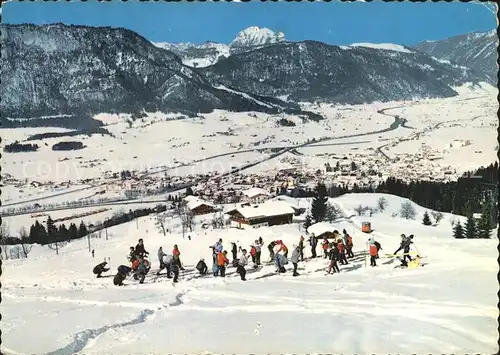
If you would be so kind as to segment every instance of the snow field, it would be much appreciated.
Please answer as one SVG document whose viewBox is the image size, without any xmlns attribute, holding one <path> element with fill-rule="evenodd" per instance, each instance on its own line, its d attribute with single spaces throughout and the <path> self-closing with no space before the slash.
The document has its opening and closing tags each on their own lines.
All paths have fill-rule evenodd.
<svg viewBox="0 0 500 355">
<path fill-rule="evenodd" d="M 147 113 L 147 118 L 135 120 L 129 129 L 127 122 L 128 115 L 118 115 L 100 114 L 95 117 L 106 123 L 106 127 L 116 138 L 101 135 L 53 138 L 40 141 L 30 141 L 41 146 L 38 152 L 3 154 L 4 169 L 15 177 L 42 180 L 74 180 L 101 176 L 105 171 L 142 170 L 160 165 L 175 166 L 179 163 L 187 163 L 220 154 L 255 148 L 287 146 L 299 144 L 314 138 L 343 136 L 371 132 L 386 128 L 394 121 L 393 117 L 376 113 L 380 109 L 392 108 L 384 112 L 393 115 L 398 114 L 408 120 L 408 124 L 416 130 L 399 128 L 392 132 L 346 139 L 350 141 L 378 140 L 380 135 L 384 138 L 405 137 L 442 122 L 458 121 L 469 128 L 472 117 L 484 116 L 473 123 L 496 121 L 496 89 L 486 84 L 477 87 L 464 86 L 456 89 L 461 96 L 446 99 L 380 103 L 361 105 L 336 105 L 303 103 L 304 108 L 325 115 L 326 121 L 302 123 L 300 118 L 293 116 L 283 116 L 298 124 L 293 127 L 280 127 L 276 122 L 282 117 L 252 112 L 235 113 L 218 110 L 198 118 L 175 119 L 179 114 Z M 19 128 L 15 129 L 3 129 L 6 144 L 25 139 L 33 133 L 63 131 L 58 128 Z M 50 148 L 53 144 L 65 140 L 80 140 L 88 147 L 82 150 L 53 152 Z M 490 142 L 492 151 L 497 143 L 489 135 L 484 139 L 485 132 L 495 130 L 485 123 L 484 127 L 469 135 L 472 141 Z M 225 166 L 238 163 L 243 164 L 249 159 L 245 153 L 221 160 Z M 449 130 L 447 122 L 438 131 Z M 191 170 L 195 172 L 205 172 L 208 168 Z M 355 144 L 341 148 L 347 150 L 353 148 Z M 374 142 L 373 149 L 380 145 Z M 441 142 L 435 142 L 439 148 Z M 70 160 L 59 161 L 66 158 Z"/>
<path fill-rule="evenodd" d="M 342 215 L 334 225 L 340 231 L 344 228 L 353 236 L 355 257 L 347 266 L 340 266 L 341 274 L 325 275 L 326 261 L 322 258 L 299 264 L 299 277 L 293 278 L 289 270 L 285 275 L 274 275 L 275 266 L 264 266 L 262 270 L 253 273 L 248 266 L 247 282 L 242 282 L 234 273 L 234 268 L 229 268 L 225 279 L 209 277 L 199 278 L 191 269 L 202 256 L 211 268 L 211 246 L 220 236 L 227 250 L 232 239 L 248 249 L 251 242 L 261 236 L 266 244 L 275 239 L 282 239 L 291 249 L 304 231 L 296 224 L 249 230 L 204 230 L 197 227 L 190 240 L 182 238 L 179 221 L 171 220 L 172 233 L 164 236 L 154 227 L 154 220 L 149 217 L 111 228 L 111 239 L 91 240 L 96 258 L 89 256 L 87 240 L 76 240 L 61 248 L 59 257 L 48 247 L 35 246 L 28 259 L 5 261 L 2 287 L 3 341 L 7 348 L 20 353 L 47 352 L 62 354 L 81 352 L 86 354 L 197 353 L 307 353 L 335 351 L 341 353 L 492 353 L 497 347 L 497 240 L 454 240 L 451 236 L 451 220 L 460 218 L 446 213 L 438 226 L 423 226 L 420 219 L 426 209 L 413 204 L 417 213 L 414 221 L 391 217 L 405 200 L 391 195 L 371 194 L 350 194 L 332 200 L 342 210 Z M 413 269 L 395 269 L 396 259 L 378 258 L 376 268 L 365 268 L 364 250 L 369 236 L 359 230 L 362 221 L 371 221 L 374 231 L 371 235 L 382 244 L 382 253 L 392 253 L 398 247 L 401 233 L 415 234 L 415 242 L 427 265 Z M 111 258 L 109 275 L 114 275 L 117 265 L 125 264 L 129 246 L 136 244 L 143 237 L 153 266 L 143 286 L 129 278 L 125 281 L 128 286 L 119 288 L 112 285 L 112 277 L 95 278 L 91 268 L 105 258 Z M 178 244 L 186 271 L 181 272 L 180 282 L 174 286 L 163 276 L 155 277 L 158 264 L 156 252 L 160 245 L 169 252 L 174 244 Z M 359 204 L 375 207 L 377 200 L 383 196 L 388 202 L 386 211 L 370 217 L 351 217 Z M 36 331 L 38 341 L 25 342 L 25 334 Z M 263 247 L 262 260 L 268 259 L 268 251 Z M 305 257 L 310 256 L 310 248 L 306 242 Z M 41 315 L 45 317 L 46 327 L 40 326 Z"/>
</svg>

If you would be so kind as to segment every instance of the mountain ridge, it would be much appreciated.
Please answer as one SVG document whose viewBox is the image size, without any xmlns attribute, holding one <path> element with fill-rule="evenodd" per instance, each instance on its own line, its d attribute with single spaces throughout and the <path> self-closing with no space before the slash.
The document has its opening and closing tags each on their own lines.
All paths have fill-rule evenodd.
<svg viewBox="0 0 500 355">
<path fill-rule="evenodd" d="M 89 116 L 99 113 L 181 112 L 194 115 L 219 109 L 231 111 L 259 111 L 273 114 L 281 112 L 306 115 L 315 120 L 320 119 L 317 115 L 301 110 L 295 101 L 321 101 L 353 104 L 377 101 L 408 100 L 429 97 L 449 97 L 457 94 L 451 87 L 467 82 L 486 81 L 484 76 L 466 68 L 439 62 L 423 53 L 403 47 L 375 48 L 369 43 L 345 48 L 311 40 L 299 42 L 279 41 L 271 44 L 259 37 L 259 45 L 228 56 L 205 68 L 194 68 L 184 65 L 178 55 L 166 49 L 159 48 L 132 30 L 120 28 L 67 25 L 59 23 L 47 25 L 22 24 L 18 25 L 0 24 L 3 43 L 0 72 L 2 79 L 0 109 L 2 121 L 54 115 Z M 284 96 L 290 97 L 292 103 L 277 99 Z"/>
</svg>

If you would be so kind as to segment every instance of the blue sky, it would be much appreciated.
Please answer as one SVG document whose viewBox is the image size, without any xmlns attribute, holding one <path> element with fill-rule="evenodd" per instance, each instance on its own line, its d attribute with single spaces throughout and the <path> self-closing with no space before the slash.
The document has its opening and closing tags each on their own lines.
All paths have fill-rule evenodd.
<svg viewBox="0 0 500 355">
<path fill-rule="evenodd" d="M 155 42 L 184 42 L 201 43 L 208 40 L 225 43 L 229 43 L 241 29 L 254 25 L 284 32 L 288 40 L 297 41 L 309 39 L 341 45 L 357 42 L 385 42 L 403 44 L 412 44 L 425 40 L 435 40 L 469 32 L 490 30 L 497 27 L 496 17 L 492 9 L 478 3 L 444 2 L 434 3 L 430 2 L 420 3 L 402 2 L 386 3 L 378 1 L 367 3 L 343 3 L 339 2 L 323 3 L 272 3 L 268 2 L 242 3 L 171 3 L 155 2 L 141 3 L 134 1 L 125 2 L 118 1 L 99 3 L 95 1 L 84 2 L 9 2 L 2 6 L 2 23 L 28 23 L 43 24 L 59 22 L 84 25 L 122 27 L 128 28 Z"/>
</svg>

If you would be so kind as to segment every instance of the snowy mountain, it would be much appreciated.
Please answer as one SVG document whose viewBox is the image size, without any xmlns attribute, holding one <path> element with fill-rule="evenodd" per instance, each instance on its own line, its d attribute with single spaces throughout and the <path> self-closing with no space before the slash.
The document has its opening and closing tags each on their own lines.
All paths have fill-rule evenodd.
<svg viewBox="0 0 500 355">
<path fill-rule="evenodd" d="M 0 25 L 4 43 L 0 60 L 2 83 L 0 90 L 2 118 L 26 118 L 66 114 L 77 115 L 105 112 L 177 111 L 190 113 L 209 112 L 216 108 L 237 111 L 247 111 L 278 112 L 273 106 L 261 102 L 264 98 L 255 99 L 244 94 L 215 88 L 201 75 L 191 68 L 184 66 L 174 53 L 156 47 L 133 31 L 122 29 L 70 26 L 59 24 L 41 26 L 27 25 Z"/>
<path fill-rule="evenodd" d="M 347 265 L 339 265 L 340 273 L 326 274 L 329 262 L 322 257 L 321 245 L 317 247 L 319 258 L 311 259 L 311 249 L 306 241 L 304 253 L 306 260 L 298 263 L 298 277 L 292 277 L 292 263 L 286 265 L 286 273 L 277 275 L 275 265 L 265 263 L 262 268 L 254 269 L 251 260 L 247 268 L 246 281 L 242 281 L 233 266 L 228 266 L 225 278 L 212 276 L 211 245 L 221 238 L 231 260 L 230 241 L 246 249 L 260 236 L 265 244 L 280 239 L 289 247 L 289 259 L 304 232 L 300 217 L 292 224 L 245 230 L 228 229 L 202 229 L 201 222 L 213 220 L 211 215 L 197 216 L 191 238 L 184 238 L 180 218 L 175 215 L 164 222 L 169 230 L 166 236 L 159 230 L 155 217 L 149 216 L 107 229 L 106 238 L 76 239 L 56 250 L 35 244 L 27 259 L 3 260 L 2 284 L 2 354 L 137 354 L 296 353 L 310 354 L 332 352 L 347 354 L 406 354 L 411 352 L 448 354 L 469 353 L 493 354 L 498 351 L 497 239 L 452 239 L 452 223 L 466 218 L 445 213 L 438 225 L 426 226 L 421 223 L 425 208 L 410 202 L 416 213 L 415 219 L 403 219 L 398 214 L 405 199 L 390 195 L 370 194 L 348 194 L 331 200 L 340 209 L 341 215 L 330 228 L 347 231 L 353 239 L 353 257 Z M 126 257 L 139 238 L 143 238 L 152 266 L 142 285 L 128 275 L 122 287 L 112 285 L 119 265 L 130 265 Z M 156 275 L 159 265 L 156 252 L 160 246 L 169 254 L 174 244 L 178 245 L 184 267 L 176 284 L 166 277 L 166 272 Z M 402 269 L 398 258 L 388 257 L 400 246 L 400 233 L 415 234 L 410 250 L 412 258 L 418 253 L 424 266 Z M 355 211 L 358 205 L 374 207 L 381 196 L 387 199 L 386 210 L 370 216 L 357 216 Z M 371 236 L 382 245 L 376 267 L 371 267 L 367 255 L 367 241 Z M 92 270 L 105 259 L 110 269 L 97 279 Z M 209 269 L 208 275 L 200 276 L 194 266 L 203 257 Z M 363 221 L 370 222 L 374 230 L 371 234 L 362 233 L 360 228 Z M 265 246 L 261 257 L 264 262 L 270 258 Z M 95 258 L 89 251 L 88 242 L 95 251 Z M 343 341 L 327 341 L 333 336 Z M 26 341 L 26 334 L 37 334 Z M 14 231 L 20 226 L 10 225 Z"/>
<path fill-rule="evenodd" d="M 267 28 L 260 28 L 256 26 L 252 26 L 239 32 L 235 39 L 231 43 L 231 52 L 236 53 L 244 51 L 248 49 L 254 48 L 266 45 L 278 43 L 285 41 L 285 36 L 283 32 L 278 32 L 276 33 L 271 30 Z"/>
<path fill-rule="evenodd" d="M 402 46 L 392 45 L 357 44 L 350 46 L 334 46 L 314 41 L 278 43 L 250 51 L 233 55 L 228 58 L 220 60 L 212 66 L 199 70 L 213 80 L 243 91 L 277 97 L 289 95 L 289 99 L 297 101 L 310 101 L 321 100 L 330 102 L 356 104 L 376 101 L 405 100 L 429 97 L 449 97 L 457 94 L 451 87 L 466 82 L 488 81 L 486 76 L 468 69 L 436 61 L 426 55 Z"/>
<path fill-rule="evenodd" d="M 207 42 L 202 44 L 182 43 L 169 43 L 165 42 L 153 43 L 155 46 L 169 50 L 173 52 L 179 56 L 184 64 L 193 67 L 206 67 L 215 63 L 220 59 L 225 58 L 232 54 L 239 53 L 261 47 L 267 45 L 285 41 L 285 35 L 281 32 L 276 33 L 269 29 L 265 28 L 260 28 L 256 26 L 252 26 L 239 32 L 230 45 L 212 42 Z"/>
<path fill-rule="evenodd" d="M 433 57 L 473 69 L 478 72 L 485 73 L 493 84 L 496 84 L 498 71 L 497 58 L 498 37 L 496 30 L 485 32 L 477 32 L 456 36 L 441 40 L 433 41 L 426 41 L 416 44 L 414 48 Z"/>
</svg>

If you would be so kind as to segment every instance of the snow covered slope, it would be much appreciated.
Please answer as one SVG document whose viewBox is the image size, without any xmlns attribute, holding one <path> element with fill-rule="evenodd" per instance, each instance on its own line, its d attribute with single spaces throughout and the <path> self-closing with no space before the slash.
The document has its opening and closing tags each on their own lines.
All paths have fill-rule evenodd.
<svg viewBox="0 0 500 355">
<path fill-rule="evenodd" d="M 254 239 L 262 237 L 266 243 L 280 238 L 290 247 L 298 242 L 303 230 L 296 224 L 244 231 L 234 229 L 220 230 L 203 230 L 198 227 L 191 235 L 191 240 L 183 239 L 178 219 L 169 221 L 172 234 L 161 235 L 150 218 L 108 229 L 109 240 L 91 239 L 91 248 L 95 249 L 95 258 L 91 258 L 86 240 L 76 240 L 61 249 L 59 257 L 48 247 L 35 247 L 27 260 L 5 261 L 2 283 L 2 353 L 102 354 L 185 353 L 310 353 L 321 352 L 360 353 L 494 353 L 497 348 L 497 240 L 456 240 L 451 237 L 451 221 L 458 217 L 446 214 L 438 226 L 422 226 L 420 216 L 425 209 L 415 205 L 417 220 L 406 220 L 392 216 L 405 200 L 391 195 L 384 195 L 388 201 L 387 210 L 372 217 L 350 217 L 357 204 L 373 206 L 382 195 L 368 194 L 349 194 L 333 200 L 342 210 L 344 216 L 334 223 L 335 228 L 347 230 L 353 238 L 355 258 L 341 268 L 340 274 L 324 275 L 326 262 L 323 258 L 299 263 L 299 277 L 293 278 L 289 270 L 285 275 L 275 275 L 273 266 L 265 266 L 261 271 L 249 272 L 245 283 L 236 277 L 234 268 L 229 268 L 226 279 L 196 276 L 192 266 L 202 257 L 211 265 L 210 246 L 221 236 L 227 249 L 231 240 L 247 248 Z M 364 252 L 368 235 L 359 231 L 360 220 L 370 220 L 375 231 L 371 235 L 382 244 L 382 253 L 392 253 L 398 246 L 400 233 L 414 233 L 416 246 L 425 257 L 425 267 L 410 269 L 393 268 L 397 263 L 394 259 L 380 258 L 376 268 L 365 267 Z M 143 286 L 128 278 L 126 288 L 112 286 L 112 276 L 96 279 L 92 272 L 92 267 L 105 258 L 110 258 L 111 276 L 119 264 L 125 264 L 129 246 L 137 244 L 137 238 L 143 238 L 154 265 Z M 177 243 L 186 269 L 175 286 L 163 276 L 154 276 L 158 265 L 156 250 L 160 246 L 169 251 Z M 262 260 L 269 258 L 264 248 Z M 37 334 L 28 341 L 26 334 Z M 311 255 L 306 244 L 306 258 Z"/>
</svg>

